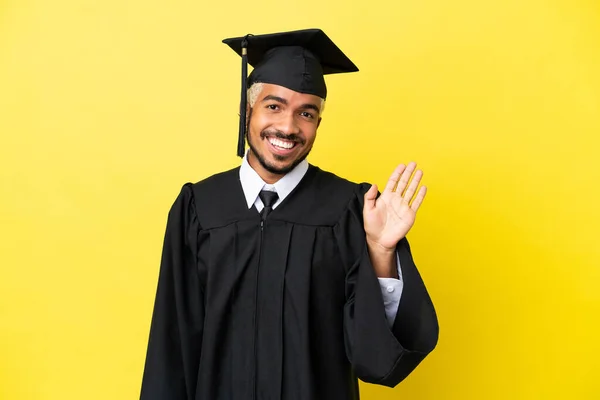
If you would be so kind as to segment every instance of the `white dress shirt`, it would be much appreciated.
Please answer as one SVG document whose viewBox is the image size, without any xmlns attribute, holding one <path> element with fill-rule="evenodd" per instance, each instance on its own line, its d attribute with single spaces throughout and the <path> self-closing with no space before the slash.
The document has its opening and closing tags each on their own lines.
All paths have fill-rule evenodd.
<svg viewBox="0 0 600 400">
<path fill-rule="evenodd" d="M 247 152 L 244 157 L 239 171 L 241 184 L 244 193 L 248 208 L 255 207 L 260 213 L 264 207 L 259 195 L 262 190 L 274 191 L 278 194 L 278 198 L 272 208 L 275 209 L 294 189 L 299 183 L 308 170 L 309 164 L 305 159 L 291 171 L 274 184 L 268 184 L 263 181 L 255 170 L 250 165 L 247 160 Z M 389 324 L 393 326 L 403 289 L 403 283 L 399 258 L 397 255 L 398 273 L 399 279 L 391 278 L 378 278 L 381 288 L 385 309 L 386 316 Z"/>
</svg>

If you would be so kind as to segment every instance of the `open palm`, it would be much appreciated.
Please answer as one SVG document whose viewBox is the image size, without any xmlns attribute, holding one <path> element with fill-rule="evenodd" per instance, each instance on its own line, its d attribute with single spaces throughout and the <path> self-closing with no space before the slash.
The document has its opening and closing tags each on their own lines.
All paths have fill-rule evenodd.
<svg viewBox="0 0 600 400">
<path fill-rule="evenodd" d="M 412 162 L 406 166 L 402 164 L 397 167 L 390 177 L 382 194 L 377 199 L 377 188 L 374 184 L 365 195 L 363 212 L 364 226 L 368 241 L 387 250 L 394 250 L 399 241 L 404 238 L 415 222 L 416 214 L 425 197 L 427 187 L 423 186 L 417 191 L 423 174 L 421 170 L 416 171 L 412 179 L 411 177 L 416 168 L 416 163 Z"/>
</svg>

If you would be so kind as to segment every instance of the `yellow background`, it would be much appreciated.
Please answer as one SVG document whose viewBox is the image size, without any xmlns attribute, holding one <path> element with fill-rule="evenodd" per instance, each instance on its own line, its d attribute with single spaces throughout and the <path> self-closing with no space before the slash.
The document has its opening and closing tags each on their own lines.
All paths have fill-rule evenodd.
<svg viewBox="0 0 600 400">
<path fill-rule="evenodd" d="M 330 98 L 310 162 L 354 180 L 384 183 L 396 163 L 418 160 L 430 191 L 409 239 L 440 316 L 441 334 L 438 349 L 396 390 L 362 385 L 364 399 L 600 399 L 600 254 L 599 237 L 600 129 L 600 4 L 595 0 L 523 0 L 306 1 L 302 2 L 163 0 L 1 0 L 0 11 L 0 399 L 136 399 L 139 391 L 167 211 L 184 181 L 195 181 L 238 164 L 235 156 L 240 59 L 220 41 L 225 37 L 313 27 L 323 28 L 357 64 L 362 72 L 328 77 Z"/>
</svg>

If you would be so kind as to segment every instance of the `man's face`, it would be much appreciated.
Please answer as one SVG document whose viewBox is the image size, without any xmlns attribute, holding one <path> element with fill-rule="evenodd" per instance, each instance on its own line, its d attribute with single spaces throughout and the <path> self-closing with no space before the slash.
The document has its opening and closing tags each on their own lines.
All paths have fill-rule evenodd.
<svg viewBox="0 0 600 400">
<path fill-rule="evenodd" d="M 320 123 L 321 99 L 317 96 L 299 93 L 278 85 L 268 84 L 263 84 L 263 88 L 249 114 L 247 137 L 250 148 L 249 162 L 258 161 L 258 165 L 252 167 L 261 167 L 269 173 L 275 175 L 283 175 L 287 173 L 307 157 L 315 141 L 317 129 Z"/>
</svg>

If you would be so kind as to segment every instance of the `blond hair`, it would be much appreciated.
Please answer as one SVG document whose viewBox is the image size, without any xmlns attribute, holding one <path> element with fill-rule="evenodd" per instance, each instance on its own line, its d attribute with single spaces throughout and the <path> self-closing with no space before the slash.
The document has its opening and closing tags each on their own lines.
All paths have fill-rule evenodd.
<svg viewBox="0 0 600 400">
<path fill-rule="evenodd" d="M 254 106 L 264 86 L 265 85 L 261 82 L 257 82 L 253 84 L 252 84 L 250 88 L 247 90 L 247 103 L 252 107 Z M 323 112 L 325 107 L 325 99 L 321 98 L 320 112 L 321 116 Z"/>
</svg>

